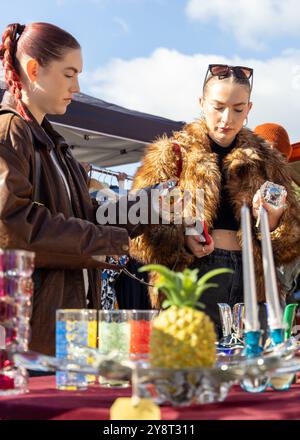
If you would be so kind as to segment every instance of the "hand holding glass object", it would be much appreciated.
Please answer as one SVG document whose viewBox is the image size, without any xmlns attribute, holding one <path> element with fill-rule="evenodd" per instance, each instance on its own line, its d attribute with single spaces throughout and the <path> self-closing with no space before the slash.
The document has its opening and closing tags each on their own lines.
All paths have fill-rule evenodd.
<svg viewBox="0 0 300 440">
<path fill-rule="evenodd" d="M 156 197 L 153 198 L 153 205 L 152 205 L 155 210 L 164 221 L 168 223 L 172 222 L 173 224 L 175 221 L 176 213 L 179 212 L 181 219 L 182 215 L 182 194 L 181 189 L 177 187 L 178 179 L 174 178 L 157 184 L 154 188 L 157 192 Z"/>
<path fill-rule="evenodd" d="M 261 195 L 268 204 L 272 205 L 277 208 L 278 208 L 282 207 L 285 203 L 285 201 L 287 193 L 285 187 L 281 185 L 279 185 L 269 181 L 267 181 L 260 187 L 260 191 Z"/>
<path fill-rule="evenodd" d="M 266 181 L 255 194 L 253 198 L 252 205 L 252 209 L 253 215 L 257 220 L 256 227 L 258 227 L 260 221 L 259 210 L 261 205 L 267 211 L 269 220 L 270 230 L 271 231 L 275 230 L 283 213 L 286 208 L 286 203 L 285 205 L 287 194 L 286 189 L 282 186 L 272 182 Z"/>
</svg>

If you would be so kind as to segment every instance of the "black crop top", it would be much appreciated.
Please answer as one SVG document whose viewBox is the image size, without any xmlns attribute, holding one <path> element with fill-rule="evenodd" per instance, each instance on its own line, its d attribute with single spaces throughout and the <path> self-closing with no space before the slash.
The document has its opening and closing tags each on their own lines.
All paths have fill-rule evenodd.
<svg viewBox="0 0 300 440">
<path fill-rule="evenodd" d="M 220 201 L 215 220 L 213 225 L 213 229 L 222 229 L 236 231 L 239 229 L 239 223 L 235 220 L 232 204 L 230 203 L 229 194 L 226 185 L 225 174 L 223 168 L 223 160 L 232 150 L 235 146 L 236 142 L 236 138 L 229 147 L 222 147 L 217 144 L 213 141 L 211 141 L 211 148 L 212 152 L 217 154 L 218 158 L 218 163 L 221 173 L 222 177 L 221 182 Z"/>
</svg>

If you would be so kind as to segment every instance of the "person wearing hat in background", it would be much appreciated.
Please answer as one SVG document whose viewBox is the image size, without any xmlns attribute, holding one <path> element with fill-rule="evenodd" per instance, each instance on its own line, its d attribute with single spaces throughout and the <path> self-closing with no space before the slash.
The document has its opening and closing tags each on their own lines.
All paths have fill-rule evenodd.
<svg viewBox="0 0 300 440">
<path fill-rule="evenodd" d="M 254 132 L 262 138 L 269 142 L 272 146 L 281 152 L 286 158 L 289 163 L 290 171 L 291 176 L 294 183 L 300 188 L 300 142 L 295 144 L 291 144 L 288 133 L 281 125 L 273 123 L 266 123 L 255 127 Z"/>
<path fill-rule="evenodd" d="M 289 163 L 290 169 L 290 174 L 294 184 L 296 195 L 300 204 L 300 143 L 292 144 L 290 142 L 289 136 L 286 130 L 281 125 L 273 123 L 266 123 L 256 127 L 254 131 L 256 134 L 270 143 L 272 147 L 280 151 Z M 300 288 L 300 258 L 292 263 L 283 266 L 277 267 L 277 274 L 288 295 L 292 294 L 295 290 Z M 287 301 L 288 303 L 288 296 Z"/>
<path fill-rule="evenodd" d="M 300 142 L 292 144 L 292 152 L 290 157 L 289 160 L 291 167 L 291 173 L 293 181 L 298 185 L 296 192 L 297 197 L 300 204 Z M 297 287 L 296 285 L 296 290 L 300 290 L 300 276 L 298 276 Z"/>
<path fill-rule="evenodd" d="M 291 175 L 293 180 L 298 186 L 300 188 L 300 142 L 293 144 L 292 145 L 292 150 L 290 158 L 289 156 L 289 161 L 291 169 Z M 299 190 L 298 194 L 300 198 L 300 190 Z"/>
</svg>

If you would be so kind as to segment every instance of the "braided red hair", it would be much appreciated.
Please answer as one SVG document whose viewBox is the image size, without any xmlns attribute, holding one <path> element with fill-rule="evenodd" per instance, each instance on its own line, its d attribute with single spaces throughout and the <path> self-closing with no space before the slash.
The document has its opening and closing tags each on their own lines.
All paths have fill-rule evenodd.
<svg viewBox="0 0 300 440">
<path fill-rule="evenodd" d="M 25 27 L 18 24 L 9 24 L 5 30 L 2 36 L 2 43 L 0 47 L 0 57 L 4 69 L 5 79 L 8 88 L 11 94 L 15 98 L 16 104 L 16 109 L 26 121 L 30 119 L 25 107 L 24 106 L 22 100 L 22 86 L 19 75 L 18 70 L 18 66 L 16 66 L 16 57 L 15 57 L 17 41 L 17 35 L 22 33 Z"/>
</svg>

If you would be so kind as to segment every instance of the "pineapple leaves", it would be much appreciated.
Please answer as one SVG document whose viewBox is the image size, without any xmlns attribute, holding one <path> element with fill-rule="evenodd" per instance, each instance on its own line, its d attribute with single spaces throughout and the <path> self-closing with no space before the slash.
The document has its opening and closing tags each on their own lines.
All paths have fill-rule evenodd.
<svg viewBox="0 0 300 440">
<path fill-rule="evenodd" d="M 161 306 L 165 308 L 173 305 L 179 307 L 185 306 L 194 307 L 197 305 L 204 306 L 198 302 L 201 295 L 206 289 L 213 288 L 217 288 L 219 284 L 213 283 L 208 283 L 209 280 L 215 276 L 224 273 L 233 273 L 231 269 L 222 268 L 209 271 L 198 280 L 198 269 L 186 269 L 182 272 L 175 272 L 162 265 L 156 264 L 151 264 L 143 266 L 139 270 L 139 272 L 152 271 L 159 273 L 159 277 L 155 284 L 156 289 L 161 290 L 167 297 Z"/>
<path fill-rule="evenodd" d="M 156 264 L 151 264 L 143 266 L 137 270 L 140 272 L 153 271 L 155 271 L 164 276 L 164 278 L 170 281 L 175 283 L 176 276 L 177 274 L 166 267 L 162 265 Z"/>
</svg>

